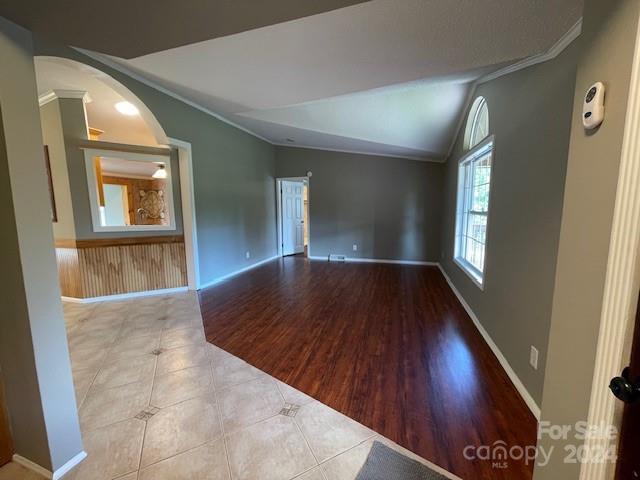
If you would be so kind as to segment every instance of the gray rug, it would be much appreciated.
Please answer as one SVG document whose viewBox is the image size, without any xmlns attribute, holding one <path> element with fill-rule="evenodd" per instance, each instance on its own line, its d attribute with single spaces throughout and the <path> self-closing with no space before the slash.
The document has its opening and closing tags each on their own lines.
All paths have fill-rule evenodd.
<svg viewBox="0 0 640 480">
<path fill-rule="evenodd" d="M 407 457 L 379 442 L 375 441 L 366 461 L 355 480 L 448 480 L 447 478 L 434 471 L 422 464 Z"/>
</svg>

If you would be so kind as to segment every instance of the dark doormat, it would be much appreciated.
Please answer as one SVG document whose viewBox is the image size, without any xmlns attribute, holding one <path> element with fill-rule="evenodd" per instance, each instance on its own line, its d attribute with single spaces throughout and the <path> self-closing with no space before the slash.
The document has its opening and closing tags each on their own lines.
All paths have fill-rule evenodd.
<svg viewBox="0 0 640 480">
<path fill-rule="evenodd" d="M 355 480 L 449 480 L 440 474 L 435 472 L 419 462 L 409 458 L 379 442 L 375 441 L 365 463 Z"/>
</svg>

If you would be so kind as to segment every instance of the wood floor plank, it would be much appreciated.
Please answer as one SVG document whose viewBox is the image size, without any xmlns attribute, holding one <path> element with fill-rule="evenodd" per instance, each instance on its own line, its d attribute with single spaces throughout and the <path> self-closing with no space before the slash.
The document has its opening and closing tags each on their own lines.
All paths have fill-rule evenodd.
<svg viewBox="0 0 640 480">
<path fill-rule="evenodd" d="M 207 340 L 393 440 L 421 456 L 466 479 L 531 479 L 533 466 L 510 459 L 507 468 L 495 468 L 491 462 L 465 460 L 463 453 L 467 445 L 491 445 L 500 440 L 511 446 L 527 446 L 536 444 L 536 421 L 495 357 L 436 267 L 380 264 L 327 263 L 298 257 L 287 257 L 266 264 L 199 293 Z"/>
</svg>

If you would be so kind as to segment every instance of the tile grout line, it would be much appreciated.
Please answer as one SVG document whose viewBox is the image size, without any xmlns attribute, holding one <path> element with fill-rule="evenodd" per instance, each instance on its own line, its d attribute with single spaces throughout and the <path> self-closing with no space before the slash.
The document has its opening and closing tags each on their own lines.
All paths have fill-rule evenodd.
<svg viewBox="0 0 640 480">
<path fill-rule="evenodd" d="M 221 407 L 218 396 L 219 390 L 216 386 L 213 373 L 214 362 L 209 354 L 210 360 L 207 362 L 209 367 L 209 373 L 211 377 L 214 397 L 216 401 L 216 410 L 218 413 L 218 421 L 221 428 L 223 444 L 225 449 L 225 454 L 230 475 L 232 475 L 229 454 L 229 448 L 227 442 L 227 437 L 231 434 L 259 423 L 264 422 L 277 416 L 277 414 L 244 426 L 231 432 L 226 432 L 223 421 Z M 306 437 L 302 431 L 299 424 L 294 417 L 293 419 L 297 429 L 300 433 L 315 461 L 316 465 L 298 474 L 294 478 L 301 476 L 321 465 L 318 460 Z M 261 375 L 265 375 L 274 384 L 283 403 L 287 403 L 283 391 L 277 380 L 265 372 L 258 370 Z M 154 364 L 154 369 L 149 396 L 149 400 L 148 404 L 151 406 L 151 400 L 155 386 L 158 370 L 159 359 L 156 357 Z M 192 448 L 171 456 L 149 465 L 151 466 L 179 455 L 183 454 L 200 447 L 209 442 L 205 442 L 204 444 L 192 447 Z M 188 348 L 190 347 L 197 348 L 210 343 L 205 341 L 202 345 L 198 343 L 178 346 L 167 350 L 172 350 L 180 348 Z M 254 381 L 259 380 L 260 376 L 252 379 L 247 380 L 234 384 L 226 386 L 222 390 Z M 113 350 L 114 344 L 117 344 L 120 337 L 118 334 L 110 347 L 109 354 Z M 143 441 L 141 447 L 141 453 L 144 449 L 144 443 L 146 439 L 146 421 L 143 436 Z M 325 462 L 360 445 L 360 444 L 339 453 L 325 461 Z M 203 365 L 204 363 L 183 368 L 177 371 L 198 367 Z M 139 465 L 137 473 L 138 479 L 140 475 L 142 456 L 139 461 Z M 225 351 L 224 352 L 250 366 L 252 366 L 240 358 L 236 357 Z M 326 476 L 323 469 L 319 469 L 320 474 L 324 479 Z M 185 399 L 172 405 L 176 405 L 192 399 Z M 124 328 L 124 322 L 120 325 L 119 334 Z M 160 333 L 161 339 L 163 333 L 168 330 L 164 329 Z M 139 382 L 130 382 L 134 384 Z M 365 442 L 369 439 L 366 439 L 362 442 Z"/>
<path fill-rule="evenodd" d="M 136 478 L 139 479 L 140 475 L 142 459 L 143 454 L 145 445 L 146 435 L 148 423 L 148 420 L 144 421 L 144 426 L 141 445 L 140 451 L 140 455 L 138 464 L 138 468 L 136 474 Z M 152 407 L 151 402 L 153 391 L 155 384 L 155 374 L 157 370 L 158 358 L 156 355 L 153 376 L 147 404 L 147 408 Z"/>
<path fill-rule="evenodd" d="M 330 461 L 338 457 L 339 456 L 351 451 L 352 450 L 359 447 L 374 438 L 381 435 L 375 432 L 374 433 L 374 434 L 361 441 L 355 445 L 344 450 L 324 460 L 320 463 L 321 466 L 326 464 Z M 387 437 L 382 437 L 385 438 Z"/>
<path fill-rule="evenodd" d="M 316 463 L 314 466 L 295 475 L 291 480 L 294 480 L 299 477 L 320 466 L 320 464 L 316 455 L 303 432 L 302 431 L 297 421 L 295 415 L 292 419 L 293 423 L 300 434 Z M 285 398 L 281 388 L 278 382 L 279 382 L 275 377 L 271 377 L 275 385 L 276 389 L 279 393 L 285 405 L 288 403 Z M 324 477 L 323 473 L 320 474 Z M 302 406 L 299 407 L 302 408 Z"/>
<path fill-rule="evenodd" d="M 228 473 L 231 480 L 233 479 L 233 474 L 230 463 L 229 454 L 229 449 L 227 443 L 227 436 L 225 430 L 224 422 L 216 386 L 213 369 L 214 369 L 213 364 L 214 360 L 210 356 L 209 368 L 212 381 L 214 398 L 216 403 L 216 407 L 218 412 L 218 420 L 220 424 L 222 435 L 223 446 L 225 450 L 225 456 L 227 463 Z M 208 355 L 212 355 L 209 352 Z"/>
</svg>

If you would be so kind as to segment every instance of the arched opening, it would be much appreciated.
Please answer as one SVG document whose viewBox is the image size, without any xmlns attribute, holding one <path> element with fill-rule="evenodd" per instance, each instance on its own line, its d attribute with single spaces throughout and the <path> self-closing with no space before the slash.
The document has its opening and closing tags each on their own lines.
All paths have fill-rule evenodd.
<svg viewBox="0 0 640 480">
<path fill-rule="evenodd" d="M 101 140 L 112 142 L 152 146 L 166 145 L 169 143 L 164 130 L 147 105 L 125 86 L 110 76 L 95 68 L 70 59 L 47 56 L 36 56 L 34 60 L 39 97 L 42 101 L 49 94 L 57 90 L 66 91 L 87 92 L 86 110 L 88 126 L 102 131 Z M 125 102 L 134 106 L 138 113 L 133 115 L 126 115 L 117 110 L 116 105 Z"/>
<path fill-rule="evenodd" d="M 49 167 L 53 228 L 63 298 L 82 301 L 198 288 L 195 224 L 190 145 L 168 137 L 150 108 L 127 87 L 109 75 L 93 67 L 65 58 L 39 56 L 34 58 L 45 153 Z M 98 261 L 83 261 L 89 250 Z M 90 265 L 93 270 L 88 272 L 79 267 Z"/>
</svg>

